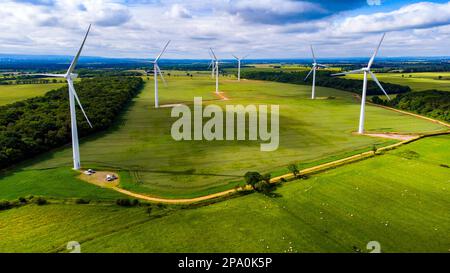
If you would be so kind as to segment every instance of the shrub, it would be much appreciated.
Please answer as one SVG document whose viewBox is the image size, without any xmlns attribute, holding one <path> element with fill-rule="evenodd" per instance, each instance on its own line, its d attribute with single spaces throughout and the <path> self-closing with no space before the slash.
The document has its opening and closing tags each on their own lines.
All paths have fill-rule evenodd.
<svg viewBox="0 0 450 273">
<path fill-rule="evenodd" d="M 289 166 L 288 164 L 288 169 L 292 174 L 293 172 L 293 174 L 296 178 L 300 172 L 296 164 L 291 164 Z"/>
<path fill-rule="evenodd" d="M 20 197 L 19 196 L 18 201 L 23 204 L 26 203 L 27 203 L 27 199 L 23 197 Z"/>
<path fill-rule="evenodd" d="M 48 203 L 46 199 L 42 197 L 36 197 L 38 198 L 34 198 L 33 201 L 36 204 L 40 206 L 40 205 L 44 205 Z"/>
<path fill-rule="evenodd" d="M 135 199 L 132 200 L 124 198 L 122 199 L 117 199 L 116 202 L 117 205 L 125 207 L 129 207 L 138 206 L 140 204 L 139 200 Z"/>
<path fill-rule="evenodd" d="M 11 203 L 9 201 L 3 200 L 4 201 L 0 201 L 0 210 L 5 210 L 11 208 Z"/>
<path fill-rule="evenodd" d="M 263 178 L 263 177 L 260 173 L 256 172 L 248 172 L 244 174 L 245 182 L 249 185 L 250 185 L 254 188 L 255 188 L 255 184 L 262 180 Z"/>
<path fill-rule="evenodd" d="M 79 198 L 75 200 L 75 203 L 78 204 L 89 204 L 90 202 L 90 200 L 86 200 L 81 198 Z"/>
</svg>

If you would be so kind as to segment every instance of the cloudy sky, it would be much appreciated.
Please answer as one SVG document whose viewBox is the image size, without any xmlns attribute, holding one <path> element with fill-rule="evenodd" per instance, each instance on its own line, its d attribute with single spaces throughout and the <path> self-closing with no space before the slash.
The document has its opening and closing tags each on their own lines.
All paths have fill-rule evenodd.
<svg viewBox="0 0 450 273">
<path fill-rule="evenodd" d="M 371 54 L 382 32 L 388 32 L 380 56 L 450 56 L 450 1 L 358 0 L 339 1 L 335 0 L 298 1 L 294 0 L 68 0 L 0 0 L 0 54 L 32 54 L 73 55 L 90 22 L 94 25 L 82 55 L 112 57 L 130 57 L 145 58 L 155 56 L 167 40 L 172 40 L 166 58 L 208 58 L 208 47 L 215 48 L 219 57 L 230 58 L 232 54 L 251 54 L 251 58 L 296 58 L 309 57 L 309 44 L 314 44 L 318 56 L 324 57 L 353 56 L 367 56 Z"/>
</svg>

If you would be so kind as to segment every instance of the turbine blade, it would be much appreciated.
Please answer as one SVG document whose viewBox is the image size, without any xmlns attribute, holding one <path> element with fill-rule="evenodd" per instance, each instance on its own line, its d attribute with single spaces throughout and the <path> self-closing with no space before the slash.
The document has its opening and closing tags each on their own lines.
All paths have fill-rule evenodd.
<svg viewBox="0 0 450 273">
<path fill-rule="evenodd" d="M 361 70 L 363 69 L 357 69 L 359 70 L 354 70 L 340 73 L 332 74 L 330 75 L 333 76 L 337 76 L 351 74 L 357 74 L 363 71 Z"/>
<path fill-rule="evenodd" d="M 370 74 L 372 78 L 377 84 L 379 87 L 387 97 L 390 101 L 390 97 L 389 96 L 382 86 L 373 72 L 369 71 Z"/>
<path fill-rule="evenodd" d="M 241 58 L 241 60 L 245 59 L 251 54 L 249 54 L 245 55 L 245 56 Z"/>
<path fill-rule="evenodd" d="M 159 74 L 165 86 L 167 86 L 167 84 L 161 71 L 158 65 L 156 64 L 158 74 Z"/>
<path fill-rule="evenodd" d="M 372 56 L 370 60 L 369 59 L 368 68 L 370 68 L 371 67 L 377 54 L 383 40 L 385 36 L 385 33 L 383 33 L 383 34 L 378 45 L 378 46 Z"/>
<path fill-rule="evenodd" d="M 90 127 L 93 128 L 93 127 L 85 112 L 83 107 L 81 103 L 77 94 L 73 85 L 73 82 L 69 81 L 68 80 L 69 86 L 69 87 L 77 102 L 80 108 Z"/>
<path fill-rule="evenodd" d="M 217 60 L 217 58 L 212 48 L 210 48 L 210 50 L 215 60 Z"/>
<path fill-rule="evenodd" d="M 316 59 L 312 45 L 310 45 L 312 55 L 314 63 L 316 63 Z"/>
<path fill-rule="evenodd" d="M 307 79 L 313 71 L 314 69 L 314 67 L 313 67 L 304 79 L 305 82 Z"/>
<path fill-rule="evenodd" d="M 168 46 L 171 41 L 169 40 L 166 44 L 163 49 L 157 57 L 154 62 L 157 62 L 166 50 Z"/>
<path fill-rule="evenodd" d="M 91 26 L 90 24 L 86 33 L 82 43 L 79 49 L 70 66 L 67 71 L 67 73 L 68 75 L 72 73 L 74 70 L 78 62 L 78 60 L 80 56 L 82 50 L 91 28 Z"/>
<path fill-rule="evenodd" d="M 239 60 L 239 58 L 233 54 L 232 55 L 235 59 Z"/>
</svg>

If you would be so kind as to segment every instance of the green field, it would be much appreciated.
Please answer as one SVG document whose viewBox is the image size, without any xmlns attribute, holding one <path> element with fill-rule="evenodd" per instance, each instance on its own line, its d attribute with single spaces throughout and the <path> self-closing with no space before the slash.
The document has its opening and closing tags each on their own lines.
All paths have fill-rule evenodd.
<svg viewBox="0 0 450 273">
<path fill-rule="evenodd" d="M 307 179 L 288 182 L 277 190 L 279 197 L 270 197 L 256 193 L 231 199 L 205 207 L 186 209 L 167 208 L 163 210 L 156 209 L 150 218 L 143 208 L 122 208 L 112 205 L 27 205 L 23 207 L 0 212 L 0 252 L 43 252 L 66 251 L 65 245 L 72 240 L 81 242 L 81 252 L 343 252 L 366 251 L 366 244 L 370 241 L 379 241 L 383 252 L 448 252 L 450 244 L 450 219 L 448 215 L 450 204 L 449 167 L 450 135 L 425 138 L 379 156 L 311 176 Z"/>
<path fill-rule="evenodd" d="M 218 100 L 213 93 L 215 82 L 208 77 L 193 73 L 195 77 L 176 76 L 166 77 L 169 83 L 168 87 L 161 86 L 160 93 L 161 104 L 176 103 L 192 104 L 193 96 L 202 96 L 205 104 L 280 104 L 280 146 L 276 152 L 260 152 L 260 142 L 240 141 L 187 141 L 175 142 L 170 135 L 171 123 L 177 119 L 170 119 L 170 108 L 154 109 L 152 78 L 113 129 L 107 132 L 82 139 L 81 145 L 81 157 L 83 166 L 87 168 L 119 170 L 121 177 L 121 186 L 127 189 L 152 195 L 168 197 L 188 197 L 199 196 L 231 188 L 242 182 L 242 177 L 245 172 L 252 170 L 277 173 L 283 172 L 289 163 L 313 164 L 313 162 L 324 161 L 371 149 L 374 144 L 380 146 L 391 144 L 392 140 L 353 135 L 357 127 L 359 114 L 359 102 L 349 93 L 327 88 L 317 87 L 317 94 L 321 97 L 332 96 L 336 99 L 326 99 L 310 100 L 310 87 L 306 86 L 269 82 L 244 80 L 240 83 L 229 79 L 222 79 L 221 88 L 231 100 L 227 101 Z M 72 188 L 64 184 L 73 182 L 73 173 L 64 170 L 71 167 L 71 148 L 67 147 L 33 159 L 2 175 L 0 183 L 0 199 L 16 198 L 25 194 L 45 194 L 46 185 L 60 183 L 60 187 L 51 189 L 51 196 L 64 198 L 71 194 L 77 197 L 84 194 L 71 191 L 69 195 L 65 188 Z M 367 106 L 367 131 L 412 133 L 436 131 L 444 128 L 440 125 L 373 106 Z M 33 176 L 28 183 L 20 183 L 27 172 Z M 45 177 L 57 177 L 57 182 Z"/>
<path fill-rule="evenodd" d="M 81 146 L 82 161 L 85 167 L 121 169 L 123 187 L 136 191 L 168 197 L 186 197 L 197 196 L 233 187 L 240 181 L 243 174 L 248 170 L 269 171 L 276 171 L 283 168 L 290 162 L 309 162 L 348 153 L 355 150 L 370 149 L 373 144 L 383 145 L 393 141 L 351 135 L 357 126 L 359 106 L 350 93 L 324 88 L 318 88 L 318 96 L 335 96 L 334 100 L 309 100 L 309 87 L 269 82 L 243 81 L 239 84 L 231 80 L 223 81 L 222 88 L 231 99 L 228 103 L 239 104 L 263 103 L 267 104 L 276 103 L 281 105 L 280 132 L 280 148 L 275 152 L 259 152 L 259 143 L 245 141 L 239 142 L 176 142 L 171 139 L 170 130 L 172 122 L 169 108 L 153 109 L 153 86 L 150 81 L 115 128 L 106 133 L 85 139 Z M 210 78 L 196 75 L 193 79 L 181 76 L 168 78 L 170 84 L 168 88 L 160 87 L 161 103 L 192 103 L 193 96 L 202 96 L 204 101 L 223 105 L 224 101 L 218 101 L 212 92 L 213 82 Z M 368 130 L 377 131 L 420 132 L 442 129 L 438 125 L 375 107 L 368 107 Z M 20 167 L 28 171 L 35 170 L 37 174 L 47 176 L 61 168 L 67 168 L 71 161 L 71 149 L 61 149 Z M 0 189 L 5 185 L 15 184 L 19 177 L 20 171 L 3 177 Z"/>
<path fill-rule="evenodd" d="M 445 91 L 450 91 L 450 72 L 419 72 L 417 73 L 377 73 L 377 78 L 381 81 L 396 84 L 409 86 L 413 91 L 418 91 L 429 90 L 433 89 Z M 361 74 L 351 74 L 345 76 L 345 78 L 352 79 L 361 79 L 362 81 L 363 75 Z M 389 89 L 385 91 L 389 93 Z M 440 75 L 442 78 L 438 79 Z"/>
<path fill-rule="evenodd" d="M 43 95 L 47 92 L 54 89 L 64 86 L 65 85 L 61 83 L 50 84 L 33 84 L 11 85 L 0 85 L 0 105 L 3 105 L 30 98 Z"/>
</svg>

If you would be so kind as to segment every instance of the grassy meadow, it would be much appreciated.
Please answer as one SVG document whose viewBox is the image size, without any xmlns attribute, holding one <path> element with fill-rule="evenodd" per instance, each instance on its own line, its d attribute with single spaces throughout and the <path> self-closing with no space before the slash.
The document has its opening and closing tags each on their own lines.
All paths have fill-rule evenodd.
<svg viewBox="0 0 450 273">
<path fill-rule="evenodd" d="M 143 207 L 133 208 L 123 208 L 113 205 L 30 205 L 0 212 L 0 252 L 65 252 L 67 243 L 74 240 L 80 242 L 82 252 L 367 252 L 366 246 L 369 241 L 380 241 L 382 252 L 448 252 L 450 243 L 448 210 L 450 206 L 449 167 L 450 135 L 425 138 L 369 159 L 313 175 L 306 179 L 286 183 L 276 191 L 279 197 L 270 197 L 256 193 L 234 198 L 204 207 L 185 209 L 170 207 L 163 209 L 155 208 L 149 216 Z"/>
<path fill-rule="evenodd" d="M 85 168 L 112 170 L 118 171 L 121 176 L 121 186 L 126 189 L 151 195 L 167 197 L 193 197 L 232 188 L 243 182 L 242 175 L 249 171 L 281 173 L 290 162 L 309 165 L 372 149 L 372 145 L 383 146 L 396 141 L 355 135 L 358 124 L 359 110 L 359 101 L 350 93 L 328 88 L 318 87 L 316 93 L 322 99 L 310 100 L 310 87 L 297 85 L 269 82 L 244 80 L 239 83 L 229 77 L 221 78 L 220 88 L 230 100 L 226 101 L 219 100 L 214 93 L 214 81 L 205 73 L 190 72 L 194 77 L 185 76 L 184 72 L 173 72 L 170 77 L 166 75 L 168 86 L 160 85 L 160 104 L 184 103 L 191 106 L 194 96 L 201 96 L 205 104 L 276 104 L 280 104 L 280 139 L 279 150 L 272 152 L 261 152 L 259 141 L 174 141 L 170 134 L 171 127 L 176 118 L 170 118 L 171 108 L 154 109 L 153 80 L 151 76 L 143 91 L 133 101 L 122 117 L 113 128 L 103 133 L 82 139 L 80 148 L 82 164 Z M 0 188 L 0 199 L 17 198 L 24 194 L 44 194 L 48 184 L 60 185 L 49 190 L 52 196 L 64 198 L 69 195 L 83 196 L 84 192 L 76 193 L 72 191 L 73 173 L 66 171 L 71 166 L 72 154 L 71 147 L 67 146 L 24 163 L 1 175 Z M 437 124 L 373 106 L 367 106 L 366 130 L 376 132 L 420 133 L 442 130 L 442 126 Z M 26 172 L 34 177 L 22 183 Z"/>
<path fill-rule="evenodd" d="M 0 106 L 2 105 L 9 104 L 14 102 L 19 101 L 33 97 L 44 95 L 48 91 L 62 87 L 65 83 L 53 83 L 49 84 L 32 84 L 10 85 L 0 85 Z"/>
<path fill-rule="evenodd" d="M 376 75 L 380 82 L 381 81 L 396 84 L 409 86 L 413 91 L 421 91 L 434 89 L 439 90 L 446 91 L 450 91 L 450 72 L 419 72 L 415 73 L 377 73 Z M 345 76 L 345 78 L 352 79 L 361 79 L 362 81 L 363 75 L 361 74 L 351 74 Z M 389 93 L 389 89 L 385 91 Z"/>
</svg>

